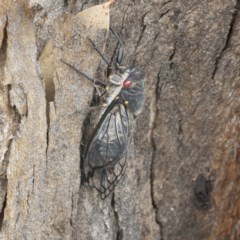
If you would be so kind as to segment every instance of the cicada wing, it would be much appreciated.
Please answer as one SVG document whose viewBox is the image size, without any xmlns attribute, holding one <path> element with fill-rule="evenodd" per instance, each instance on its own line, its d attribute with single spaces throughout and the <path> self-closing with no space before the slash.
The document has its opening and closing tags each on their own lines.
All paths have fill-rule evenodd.
<svg viewBox="0 0 240 240">
<path fill-rule="evenodd" d="M 117 162 L 116 162 L 114 166 L 105 167 L 101 168 L 95 170 L 94 173 L 93 177 L 90 178 L 90 182 L 89 183 L 90 185 L 98 190 L 102 199 L 104 199 L 113 191 L 115 187 L 122 177 L 125 171 L 126 167 L 126 163 L 127 155 L 124 156 L 124 157 Z"/>
<path fill-rule="evenodd" d="M 123 175 L 126 167 L 126 160 L 128 155 L 129 141 L 129 123 L 128 116 L 125 105 L 121 102 L 115 101 L 108 107 L 102 116 L 95 130 L 91 141 L 89 145 L 85 156 L 83 169 L 85 177 L 89 185 L 97 189 L 100 193 L 102 198 L 104 198 L 109 195 L 119 181 Z"/>
</svg>

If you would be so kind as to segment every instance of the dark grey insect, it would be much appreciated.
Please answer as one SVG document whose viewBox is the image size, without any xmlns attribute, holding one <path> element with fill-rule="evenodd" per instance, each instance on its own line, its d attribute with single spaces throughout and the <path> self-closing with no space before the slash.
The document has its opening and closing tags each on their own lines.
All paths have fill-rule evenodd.
<svg viewBox="0 0 240 240">
<path fill-rule="evenodd" d="M 87 145 L 83 158 L 83 167 L 82 171 L 83 179 L 83 183 L 98 190 L 102 199 L 106 198 L 113 190 L 123 175 L 126 168 L 126 161 L 129 154 L 132 132 L 136 119 L 143 109 L 144 101 L 144 81 L 145 75 L 143 71 L 134 67 L 124 67 L 122 64 L 124 56 L 124 52 L 123 43 L 113 29 L 111 30 L 117 38 L 121 46 L 119 50 L 115 65 L 116 72 L 109 77 L 110 84 L 106 84 L 100 81 L 93 79 L 66 62 L 62 60 L 65 64 L 71 67 L 80 74 L 84 76 L 95 84 L 109 90 L 107 92 L 107 107 L 103 112 L 90 140 Z M 89 39 L 98 53 L 107 64 L 109 69 L 111 70 L 112 66 L 100 52 L 93 42 Z"/>
</svg>

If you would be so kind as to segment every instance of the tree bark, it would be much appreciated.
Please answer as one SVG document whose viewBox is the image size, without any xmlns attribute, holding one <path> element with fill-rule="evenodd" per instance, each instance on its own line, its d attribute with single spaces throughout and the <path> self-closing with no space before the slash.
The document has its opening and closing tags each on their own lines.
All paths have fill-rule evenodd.
<svg viewBox="0 0 240 240">
<path fill-rule="evenodd" d="M 132 1 L 128 0 L 116 1 L 110 11 L 111 25 L 121 37 L 125 45 L 125 65 L 130 66 L 135 65 L 143 69 L 147 76 L 145 91 L 146 97 L 144 111 L 138 119 L 131 151 L 124 177 L 107 199 L 101 200 L 97 191 L 81 185 L 80 146 L 89 123 L 86 119 L 93 94 L 93 86 L 84 78 L 65 65 L 59 60 L 64 59 L 89 75 L 102 80 L 106 66 L 91 45 L 84 40 L 88 35 L 101 48 L 105 48 L 104 54 L 110 59 L 117 47 L 116 38 L 105 30 L 90 27 L 77 17 L 77 13 L 100 3 L 99 1 L 76 1 L 22 0 L 18 1 L 2 0 L 0 4 L 0 210 L 0 239 L 6 240 L 17 239 L 119 239 L 206 240 L 240 239 L 240 146 L 240 39 L 240 0 L 205 1 L 169 0 Z M 41 61 L 41 56 L 50 38 L 53 44 L 49 66 L 53 79 L 48 83 Z M 99 17 L 99 24 L 104 20 Z"/>
</svg>

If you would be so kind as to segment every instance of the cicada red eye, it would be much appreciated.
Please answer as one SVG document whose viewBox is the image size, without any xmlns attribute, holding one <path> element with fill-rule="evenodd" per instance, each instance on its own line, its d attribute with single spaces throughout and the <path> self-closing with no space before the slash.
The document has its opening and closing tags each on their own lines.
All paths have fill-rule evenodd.
<svg viewBox="0 0 240 240">
<path fill-rule="evenodd" d="M 131 87 L 132 83 L 133 82 L 127 79 L 123 82 L 123 88 L 127 89 Z"/>
</svg>

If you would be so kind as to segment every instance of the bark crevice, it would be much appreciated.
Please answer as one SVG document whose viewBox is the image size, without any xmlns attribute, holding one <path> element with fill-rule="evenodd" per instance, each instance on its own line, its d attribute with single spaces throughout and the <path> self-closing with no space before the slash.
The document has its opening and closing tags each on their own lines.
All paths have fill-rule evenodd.
<svg viewBox="0 0 240 240">
<path fill-rule="evenodd" d="M 159 20 L 169 13 L 172 9 L 170 9 L 172 8 L 168 9 L 162 13 L 160 14 L 159 19 Z"/>
<path fill-rule="evenodd" d="M 172 69 L 173 61 L 172 61 L 175 55 L 176 51 L 176 48 L 177 42 L 178 41 L 174 42 L 173 49 L 171 55 L 169 57 L 170 67 L 169 65 L 170 69 Z"/>
<path fill-rule="evenodd" d="M 5 196 L 2 198 L 1 196 L 0 202 L 1 206 L 0 211 L 0 231 L 1 231 L 4 218 L 4 211 L 6 206 L 7 196 L 7 172 L 6 174 L 7 169 L 9 156 L 10 148 L 12 140 L 10 139 L 7 144 L 8 145 L 3 157 L 3 160 L 1 161 L 0 168 L 0 187 L 1 193 L 2 191 Z M 7 16 L 6 19 L 5 25 L 3 31 L 3 36 L 1 40 L 0 38 L 0 61 L 2 65 L 1 67 L 1 71 L 4 76 L 4 68 L 3 66 L 5 65 L 7 53 Z M 9 88 L 7 85 L 7 92 L 8 102 L 10 102 L 9 95 Z M 0 89 L 4 88 L 3 87 L 3 83 L 1 81 L 0 85 L 1 83 Z"/>
<path fill-rule="evenodd" d="M 8 32 L 7 34 L 8 19 L 6 15 L 6 20 L 3 32 L 3 36 L 2 40 L 1 38 L 2 42 L 0 42 L 0 60 L 2 64 L 2 66 L 4 66 L 6 61 L 7 55 L 7 46 Z"/>
<path fill-rule="evenodd" d="M 171 3 L 173 1 L 171 0 L 164 2 L 161 7 L 162 8 L 169 3 Z"/>
<path fill-rule="evenodd" d="M 157 76 L 157 80 L 154 94 L 153 95 L 151 103 L 151 115 L 150 124 L 149 135 L 149 140 L 151 144 L 152 152 L 152 156 L 150 166 L 150 190 L 152 206 L 155 212 L 155 221 L 156 223 L 159 227 L 159 232 L 161 239 L 162 240 L 163 240 L 162 225 L 160 221 L 159 221 L 157 217 L 158 209 L 156 201 L 155 203 L 154 194 L 154 162 L 156 150 L 156 143 L 153 134 L 154 130 L 156 126 L 156 122 L 158 114 L 158 109 L 157 104 L 159 100 L 162 86 L 160 79 L 161 68 L 160 68 Z"/>
<path fill-rule="evenodd" d="M 73 219 L 72 221 L 73 217 L 73 208 L 74 202 L 73 198 L 73 194 L 72 192 L 71 201 L 71 213 L 69 221 L 70 223 L 70 225 L 73 229 Z"/>
<path fill-rule="evenodd" d="M 4 155 L 4 158 L 2 162 L 2 166 L 3 168 L 0 174 L 0 184 L 1 188 L 5 188 L 5 198 L 3 203 L 2 208 L 0 211 L 0 232 L 2 228 L 2 224 L 4 220 L 4 214 L 7 203 L 7 181 L 8 183 L 7 177 L 7 173 L 6 173 L 9 160 L 10 152 L 12 143 L 12 139 L 10 139 L 8 143 L 7 149 Z"/>
<path fill-rule="evenodd" d="M 127 7 L 123 15 L 121 22 L 121 28 L 119 32 L 119 36 L 121 34 L 124 28 L 124 24 L 128 9 L 130 8 L 128 7 Z M 115 49 L 114 47 L 113 53 L 111 57 L 110 63 L 111 67 L 114 60 L 114 58 L 116 55 L 117 50 L 119 46 L 119 41 L 116 45 Z M 121 40 L 121 37 L 120 38 Z M 124 55 L 123 56 L 124 58 Z"/>
<path fill-rule="evenodd" d="M 144 22 L 144 20 L 146 16 L 150 11 L 148 11 L 144 13 L 141 19 L 141 29 L 137 42 L 135 52 L 136 53 L 139 46 L 143 37 L 145 31 L 147 26 L 146 25 Z"/>
<path fill-rule="evenodd" d="M 236 19 L 240 10 L 240 1 L 238 0 L 236 1 L 235 10 L 233 12 L 231 20 L 229 26 L 228 32 L 226 37 L 225 42 L 221 50 L 215 60 L 214 67 L 212 74 L 211 79 L 214 79 L 217 71 L 218 71 L 219 65 L 220 62 L 223 56 L 225 51 L 229 48 L 230 42 L 231 39 L 234 31 L 233 30 L 235 25 Z"/>
<path fill-rule="evenodd" d="M 116 240 L 122 240 L 123 238 L 123 229 L 121 229 L 119 222 L 119 215 L 116 209 L 115 204 L 115 198 L 114 191 L 112 197 L 111 205 L 113 209 L 115 219 L 117 231 L 116 234 Z"/>
<path fill-rule="evenodd" d="M 4 214 L 6 206 L 7 200 L 7 195 L 6 193 L 2 208 L 0 212 L 0 231 L 1 233 L 4 218 Z"/>
</svg>

